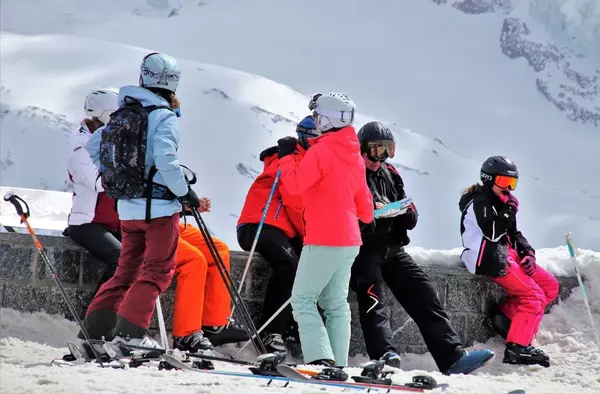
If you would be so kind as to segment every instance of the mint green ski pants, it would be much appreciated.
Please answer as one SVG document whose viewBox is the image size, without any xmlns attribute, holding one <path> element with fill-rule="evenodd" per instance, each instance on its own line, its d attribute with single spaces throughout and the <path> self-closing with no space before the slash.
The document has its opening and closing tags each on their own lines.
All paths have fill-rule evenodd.
<svg viewBox="0 0 600 394">
<path fill-rule="evenodd" d="M 335 366 L 347 366 L 351 332 L 350 321 L 350 310 L 347 298 L 352 265 L 359 252 L 359 246 L 341 247 L 334 247 L 311 245 L 305 245 L 302 250 L 292 291 L 291 302 L 294 318 L 298 324 L 302 350 L 305 364 L 322 359 L 335 360 Z M 325 326 L 317 308 L 317 303 L 324 311 L 326 322 Z"/>
</svg>

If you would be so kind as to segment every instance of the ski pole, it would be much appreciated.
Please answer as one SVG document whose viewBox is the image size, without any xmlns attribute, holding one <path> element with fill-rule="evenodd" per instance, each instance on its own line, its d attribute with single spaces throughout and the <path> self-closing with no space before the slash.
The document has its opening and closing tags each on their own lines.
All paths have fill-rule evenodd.
<svg viewBox="0 0 600 394">
<path fill-rule="evenodd" d="M 246 307 L 243 299 L 233 283 L 233 281 L 223 261 L 211 236 L 208 232 L 206 225 L 196 208 L 190 207 L 190 210 L 206 242 L 212 257 L 223 281 L 229 293 L 234 305 L 238 304 L 241 310 L 241 316 L 245 323 L 246 329 L 250 337 L 257 332 L 257 331 L 251 316 Z M 266 349 L 261 338 L 256 335 L 256 339 L 254 343 L 258 354 L 266 353 Z"/>
<path fill-rule="evenodd" d="M 600 340 L 591 311 L 589 304 L 588 298 L 586 293 L 579 267 L 579 263 L 576 254 L 579 255 L 579 251 L 574 245 L 571 234 L 569 231 L 565 236 L 569 253 L 573 262 L 576 273 L 580 286 L 586 310 L 588 314 L 594 334 L 599 351 L 600 349 Z"/>
<path fill-rule="evenodd" d="M 169 350 L 168 340 L 164 319 L 161 302 L 159 294 L 156 299 L 156 304 L 157 316 L 159 327 L 160 334 L 162 345 L 164 349 Z"/>
<path fill-rule="evenodd" d="M 261 333 L 290 303 L 291 302 L 291 298 L 289 298 L 278 310 L 274 312 L 274 313 L 257 331 L 257 335 Z M 241 351 L 254 339 L 253 335 L 233 356 L 235 359 Z"/>
<path fill-rule="evenodd" d="M 30 215 L 30 210 L 28 205 L 23 199 L 19 197 L 11 191 L 8 191 L 4 197 L 4 201 L 9 202 L 14 206 L 18 214 L 21 218 L 21 223 L 25 224 L 30 235 L 38 251 L 47 267 L 50 272 L 52 278 L 55 282 L 67 306 L 69 311 L 75 319 L 84 337 L 100 366 L 103 366 L 102 360 L 92 345 L 89 335 L 75 309 L 69 300 L 62 284 L 56 273 L 55 269 L 49 258 L 45 249 L 37 237 L 33 229 L 27 220 Z M 24 211 L 21 202 L 25 205 L 27 211 Z"/>
<path fill-rule="evenodd" d="M 241 293 L 244 285 L 245 281 L 258 240 L 266 217 L 273 196 L 280 177 L 280 170 L 278 170 L 275 176 L 275 178 L 269 195 L 265 206 L 263 210 L 262 216 L 258 226 L 256 234 L 252 245 L 249 254 L 238 289 L 238 292 Z M 235 304 L 231 311 L 231 316 L 233 316 L 235 309 Z M 230 322 L 228 322 L 227 327 L 229 327 Z"/>
</svg>

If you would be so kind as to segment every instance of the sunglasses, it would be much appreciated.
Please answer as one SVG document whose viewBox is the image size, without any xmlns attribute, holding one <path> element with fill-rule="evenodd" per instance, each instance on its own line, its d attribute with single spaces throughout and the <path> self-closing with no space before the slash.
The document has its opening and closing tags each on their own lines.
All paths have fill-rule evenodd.
<svg viewBox="0 0 600 394">
<path fill-rule="evenodd" d="M 497 175 L 494 180 L 494 184 L 498 187 L 502 189 L 507 189 L 507 188 L 513 191 L 515 190 L 518 182 L 518 178 L 502 175 Z"/>
</svg>

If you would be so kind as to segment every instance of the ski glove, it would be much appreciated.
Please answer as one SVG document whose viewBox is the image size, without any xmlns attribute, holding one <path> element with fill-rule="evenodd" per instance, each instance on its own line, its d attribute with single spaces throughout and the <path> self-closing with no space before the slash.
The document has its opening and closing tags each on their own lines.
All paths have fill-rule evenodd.
<svg viewBox="0 0 600 394">
<path fill-rule="evenodd" d="M 297 143 L 297 139 L 294 137 L 289 136 L 281 139 L 277 141 L 279 148 L 278 158 L 281 158 L 288 155 L 293 154 L 293 153 L 296 148 Z"/>
<path fill-rule="evenodd" d="M 374 232 L 376 227 L 376 223 L 375 220 L 367 224 L 359 220 L 359 224 L 360 232 L 363 233 L 367 233 Z"/>
<path fill-rule="evenodd" d="M 526 275 L 531 276 L 535 273 L 536 269 L 536 260 L 535 255 L 531 254 L 529 254 L 523 258 L 520 263 L 521 266 Z"/>
<path fill-rule="evenodd" d="M 191 208 L 199 209 L 200 207 L 200 201 L 197 195 L 191 187 L 190 187 L 187 194 L 181 197 L 180 198 L 181 202 Z"/>
</svg>

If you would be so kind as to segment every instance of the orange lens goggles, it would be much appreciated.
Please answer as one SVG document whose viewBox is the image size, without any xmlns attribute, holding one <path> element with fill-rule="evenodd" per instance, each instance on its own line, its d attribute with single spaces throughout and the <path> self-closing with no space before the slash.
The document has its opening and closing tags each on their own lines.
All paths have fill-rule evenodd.
<svg viewBox="0 0 600 394">
<path fill-rule="evenodd" d="M 387 140 L 381 141 L 369 141 L 366 145 L 367 151 L 366 153 L 370 156 L 377 159 L 386 157 L 389 158 L 393 158 L 395 155 L 395 142 Z"/>
<path fill-rule="evenodd" d="M 511 190 L 515 190 L 518 182 L 518 178 L 507 176 L 501 175 L 499 175 L 495 177 L 494 184 L 500 188 L 505 189 L 509 188 Z"/>
</svg>

